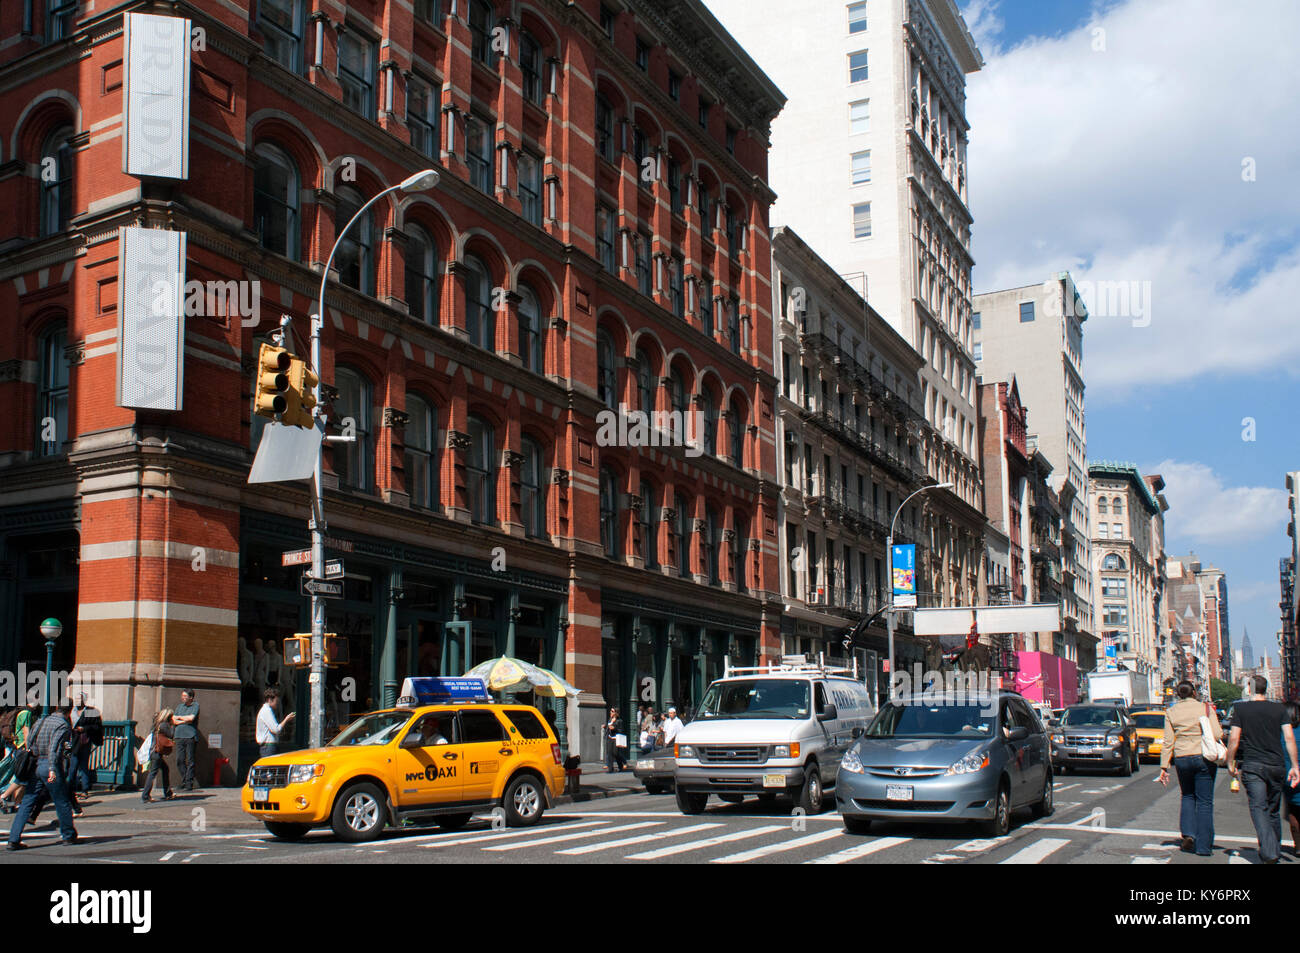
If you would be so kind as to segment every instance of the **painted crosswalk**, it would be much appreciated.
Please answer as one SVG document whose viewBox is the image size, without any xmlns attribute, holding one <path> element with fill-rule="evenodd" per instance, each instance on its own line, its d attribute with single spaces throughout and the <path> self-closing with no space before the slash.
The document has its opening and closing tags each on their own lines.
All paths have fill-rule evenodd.
<svg viewBox="0 0 1300 953">
<path fill-rule="evenodd" d="M 788 830 L 784 824 L 775 826 L 766 826 L 718 835 L 697 841 L 687 842 L 636 854 L 628 855 L 628 860 L 655 860 L 688 852 L 701 850 L 721 844 L 743 839 L 751 838 L 774 832 Z"/>
<path fill-rule="evenodd" d="M 1044 837 L 1006 858 L 1001 861 L 1002 864 L 1038 864 L 1063 847 L 1070 843 L 1070 839 Z"/>
<path fill-rule="evenodd" d="M 664 838 L 692 834 L 706 830 L 714 830 L 724 825 L 717 823 L 706 823 L 668 831 L 662 831 L 604 842 L 559 850 L 556 854 L 568 856 L 575 856 L 634 845 Z"/>
<path fill-rule="evenodd" d="M 804 863 L 821 864 L 840 864 L 849 862 L 910 841 L 910 838 L 900 837 L 883 837 L 821 857 L 806 861 Z"/>
<path fill-rule="evenodd" d="M 846 836 L 841 830 L 831 830 L 816 833 L 785 841 L 780 841 L 738 853 L 712 859 L 712 863 L 744 863 L 782 852 L 800 849 L 829 840 L 842 839 Z"/>
</svg>

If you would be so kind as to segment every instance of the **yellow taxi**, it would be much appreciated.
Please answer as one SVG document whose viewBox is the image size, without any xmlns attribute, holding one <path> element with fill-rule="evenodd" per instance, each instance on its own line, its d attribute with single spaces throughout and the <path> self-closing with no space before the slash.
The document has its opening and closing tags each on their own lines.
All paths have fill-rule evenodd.
<svg viewBox="0 0 1300 953">
<path fill-rule="evenodd" d="M 354 842 L 374 840 L 388 824 L 431 823 L 449 831 L 464 826 L 475 813 L 502 811 L 507 826 L 526 827 L 537 823 L 565 785 L 560 748 L 550 726 L 534 707 L 492 703 L 478 679 L 408 679 L 397 707 L 363 714 L 322 748 L 301 750 L 263 758 L 254 763 L 241 793 L 242 810 L 263 822 L 270 833 L 281 840 L 298 840 L 313 827 L 329 825 L 339 839 Z M 446 691 L 446 683 L 478 682 L 467 691 Z"/>
<path fill-rule="evenodd" d="M 1145 709 L 1132 712 L 1132 716 L 1136 722 L 1137 730 L 1138 755 L 1140 760 L 1159 761 L 1162 753 L 1165 713 L 1162 709 Z"/>
</svg>

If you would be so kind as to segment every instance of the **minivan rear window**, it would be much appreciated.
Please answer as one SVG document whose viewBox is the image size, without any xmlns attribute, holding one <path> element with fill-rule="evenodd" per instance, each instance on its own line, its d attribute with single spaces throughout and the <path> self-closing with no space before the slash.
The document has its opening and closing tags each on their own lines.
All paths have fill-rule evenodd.
<svg viewBox="0 0 1300 953">
<path fill-rule="evenodd" d="M 533 711 L 525 709 L 506 709 L 505 713 L 510 722 L 514 725 L 524 739 L 531 740 L 548 740 L 549 736 L 546 727 Z"/>
</svg>

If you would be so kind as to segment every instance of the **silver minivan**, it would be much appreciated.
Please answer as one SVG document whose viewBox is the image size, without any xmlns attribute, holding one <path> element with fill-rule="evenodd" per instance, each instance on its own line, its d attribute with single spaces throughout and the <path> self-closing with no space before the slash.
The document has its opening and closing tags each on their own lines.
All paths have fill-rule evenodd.
<svg viewBox="0 0 1300 953">
<path fill-rule="evenodd" d="M 771 802 L 779 796 L 791 796 L 806 813 L 819 813 L 825 806 L 825 788 L 834 786 L 841 758 L 874 717 L 874 705 L 865 685 L 848 669 L 833 669 L 799 660 L 779 665 L 731 669 L 707 688 L 694 720 L 680 731 L 675 740 L 676 766 L 674 776 L 678 808 L 685 814 L 700 814 L 706 807 L 711 794 L 734 804 L 750 794 Z"/>
</svg>

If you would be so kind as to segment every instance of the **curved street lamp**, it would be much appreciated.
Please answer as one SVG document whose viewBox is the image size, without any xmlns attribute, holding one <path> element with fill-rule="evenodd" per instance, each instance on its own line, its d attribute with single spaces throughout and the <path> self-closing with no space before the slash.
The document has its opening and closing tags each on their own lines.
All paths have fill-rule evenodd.
<svg viewBox="0 0 1300 953">
<path fill-rule="evenodd" d="M 922 487 L 910 494 L 901 501 L 892 518 L 886 543 L 886 573 L 889 590 L 889 604 L 886 613 L 886 621 L 888 640 L 888 694 L 890 702 L 894 699 L 895 633 L 895 622 L 893 602 L 893 571 L 892 540 L 897 519 L 908 502 L 917 495 L 935 489 L 950 489 L 955 486 L 951 481 Z"/>
<path fill-rule="evenodd" d="M 62 631 L 62 626 L 58 619 L 51 617 L 44 620 L 40 625 L 40 631 L 45 640 L 46 648 L 46 687 L 42 715 L 48 715 L 50 708 L 50 700 L 52 692 L 52 678 L 53 652 L 55 644 Z"/>
<path fill-rule="evenodd" d="M 325 292 L 333 260 L 348 231 L 378 200 L 395 191 L 424 191 L 437 187 L 441 173 L 431 168 L 414 173 L 395 185 L 383 189 L 364 204 L 338 233 L 323 270 L 316 313 L 312 315 L 311 334 L 311 363 L 317 374 L 314 415 L 324 429 L 325 417 L 322 409 L 321 334 L 323 324 Z M 325 623 L 324 600 L 318 592 L 311 595 L 311 637 L 309 745 L 320 748 L 324 742 L 324 676 L 323 643 Z M 324 543 L 325 521 L 323 513 L 323 440 L 317 445 L 313 481 L 313 510 L 310 523 L 312 560 L 311 578 L 318 580 L 324 577 Z"/>
</svg>

